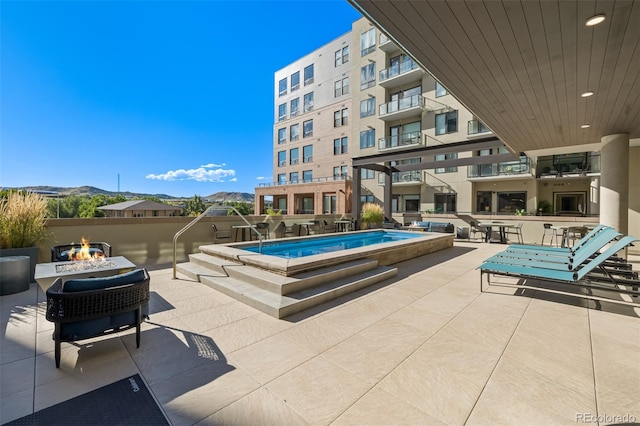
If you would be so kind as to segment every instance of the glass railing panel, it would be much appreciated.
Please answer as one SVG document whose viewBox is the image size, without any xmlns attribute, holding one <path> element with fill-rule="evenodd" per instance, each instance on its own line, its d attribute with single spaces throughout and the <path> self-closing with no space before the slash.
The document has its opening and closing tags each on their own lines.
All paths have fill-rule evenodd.
<svg viewBox="0 0 640 426">
<path fill-rule="evenodd" d="M 411 132 L 399 135 L 388 136 L 384 138 L 380 138 L 378 144 L 378 149 L 381 150 L 399 147 L 403 147 L 420 144 L 422 139 L 421 132 Z"/>
</svg>

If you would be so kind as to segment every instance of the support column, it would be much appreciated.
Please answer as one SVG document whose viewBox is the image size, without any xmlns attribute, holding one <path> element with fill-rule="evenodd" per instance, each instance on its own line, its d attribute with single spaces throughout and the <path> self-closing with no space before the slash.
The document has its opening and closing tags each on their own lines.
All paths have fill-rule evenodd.
<svg viewBox="0 0 640 426">
<path fill-rule="evenodd" d="M 384 215 L 388 220 L 392 220 L 392 181 L 391 162 L 386 162 L 385 166 L 387 170 L 385 171 L 384 192 L 383 206 L 384 208 Z"/>
<path fill-rule="evenodd" d="M 361 181 L 360 168 L 357 166 L 353 166 L 352 169 L 352 209 L 352 217 L 355 221 L 355 229 L 359 229 L 360 222 L 361 206 L 360 200 L 361 194 Z"/>
<path fill-rule="evenodd" d="M 623 234 L 628 234 L 628 210 L 629 180 L 629 134 L 615 134 L 602 137 L 601 160 L 600 205 L 600 223 L 613 227 Z"/>
</svg>

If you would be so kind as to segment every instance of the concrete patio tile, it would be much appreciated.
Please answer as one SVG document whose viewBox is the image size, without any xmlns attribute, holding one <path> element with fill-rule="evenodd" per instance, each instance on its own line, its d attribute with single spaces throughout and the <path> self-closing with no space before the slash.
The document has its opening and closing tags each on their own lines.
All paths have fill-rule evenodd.
<svg viewBox="0 0 640 426">
<path fill-rule="evenodd" d="M 424 425 L 437 426 L 446 424 L 434 417 L 411 406 L 395 396 L 377 388 L 374 388 L 357 401 L 336 419 L 331 425 L 336 426 L 386 425 Z"/>
<path fill-rule="evenodd" d="M 36 356 L 36 370 L 35 385 L 40 386 L 63 379 L 91 374 L 98 374 L 103 371 L 104 365 L 123 363 L 132 363 L 129 353 L 117 335 L 113 334 L 97 338 L 84 340 L 76 343 L 61 342 L 61 353 L 60 368 L 56 368 L 53 351 Z"/>
<path fill-rule="evenodd" d="M 295 342 L 282 334 L 278 334 L 270 337 L 234 352 L 229 355 L 230 362 L 237 366 L 245 371 L 261 384 L 265 384 L 304 363 L 315 356 L 315 352 L 306 347 Z"/>
<path fill-rule="evenodd" d="M 640 422 L 640 371 L 640 320 L 637 318 L 597 311 L 589 311 L 593 348 L 593 367 L 595 375 L 595 384 L 598 407 L 598 414 L 617 415 L 629 415 L 635 417 L 636 421 Z"/>
<path fill-rule="evenodd" d="M 0 358 L 0 364 L 4 364 L 11 363 L 26 358 L 33 357 L 36 346 L 36 331 L 37 327 L 35 317 L 35 311 L 31 310 L 24 312 L 17 312 L 23 309 L 14 309 L 7 321 L 0 326 L 1 331 L 0 336 L 0 344 L 2 351 Z"/>
<path fill-rule="evenodd" d="M 200 334 L 211 337 L 216 343 L 223 353 L 228 354 L 255 343 L 275 334 L 273 330 L 263 323 L 252 317 L 243 318 L 239 320 L 210 330 L 204 331 Z"/>
<path fill-rule="evenodd" d="M 288 337 L 293 341 L 305 346 L 317 354 L 321 353 L 352 335 L 357 331 L 347 330 L 340 327 L 336 328 L 334 321 L 330 321 L 324 318 L 324 316 L 320 316 L 304 322 L 281 333 L 285 336 Z"/>
<path fill-rule="evenodd" d="M 188 312 L 188 314 L 180 316 L 180 320 L 185 324 L 189 331 L 196 333 L 207 331 L 246 318 L 256 313 L 254 309 L 240 302 L 235 302 L 209 308 L 205 310 L 195 309 L 190 309 L 182 308 L 182 312 Z"/>
<path fill-rule="evenodd" d="M 128 357 L 113 358 L 102 356 L 86 362 L 80 361 L 74 367 L 61 363 L 60 369 L 56 369 L 53 357 L 41 355 L 36 358 L 36 386 L 34 392 L 34 405 L 35 411 L 43 409 L 115 382 L 139 372 L 132 360 Z"/>
<path fill-rule="evenodd" d="M 547 377 L 523 363 L 511 358 L 500 362 L 471 413 L 466 424 L 471 425 L 502 424 L 576 424 L 577 413 L 596 413 L 595 399 L 592 386 L 579 392 Z"/>
<path fill-rule="evenodd" d="M 250 425 L 256 423 L 256 419 L 260 419 L 259 424 L 264 426 L 301 425 L 307 425 L 308 423 L 296 413 L 284 402 L 263 388 L 261 388 L 236 401 L 198 423 L 197 426 L 214 425 Z"/>
<path fill-rule="evenodd" d="M 400 347 L 395 347 L 382 339 L 373 339 L 357 334 L 340 343 L 319 356 L 350 372 L 361 379 L 373 385 L 394 369 L 415 350 L 418 344 L 411 345 L 407 344 Z"/>
<path fill-rule="evenodd" d="M 411 305 L 400 310 L 389 317 L 392 320 L 421 330 L 424 334 L 425 340 L 429 338 L 452 319 L 453 315 L 448 316 L 442 313 L 425 311 L 426 310 Z"/>
<path fill-rule="evenodd" d="M 3 396 L 0 400 L 0 424 L 4 424 L 34 413 L 33 412 L 33 397 L 34 399 L 33 387 L 31 386 L 28 390 L 12 393 L 11 395 Z"/>
<path fill-rule="evenodd" d="M 150 385 L 151 390 L 167 415 L 172 425 L 176 426 L 196 424 L 223 408 L 247 395 L 259 388 L 259 384 L 243 371 L 227 363 L 226 358 L 221 357 L 217 359 L 211 359 L 204 363 L 186 371 Z"/>
<path fill-rule="evenodd" d="M 32 390 L 33 388 L 35 373 L 35 362 L 33 356 L 17 360 L 0 365 L 0 376 L 2 379 L 2 386 L 0 386 L 0 399 L 3 400 L 11 395 L 11 394 L 21 392 L 28 389 Z"/>
<path fill-rule="evenodd" d="M 294 369 L 266 385 L 267 390 L 283 401 L 293 410 L 311 424 L 327 424 L 337 417 L 369 390 L 370 385 L 347 371 L 320 357 L 316 357 Z"/>
<path fill-rule="evenodd" d="M 153 384 L 182 374 L 194 368 L 207 364 L 214 358 L 225 357 L 209 337 L 191 333 L 185 332 L 183 336 L 178 336 L 171 342 L 140 353 L 132 353 L 133 360 L 149 385 Z"/>
<path fill-rule="evenodd" d="M 526 301 L 515 305 L 499 305 L 499 296 L 483 295 L 440 330 L 395 370 L 379 383 L 380 388 L 403 399 L 409 404 L 449 424 L 462 424 L 469 414 L 509 340 L 526 306 Z"/>
</svg>

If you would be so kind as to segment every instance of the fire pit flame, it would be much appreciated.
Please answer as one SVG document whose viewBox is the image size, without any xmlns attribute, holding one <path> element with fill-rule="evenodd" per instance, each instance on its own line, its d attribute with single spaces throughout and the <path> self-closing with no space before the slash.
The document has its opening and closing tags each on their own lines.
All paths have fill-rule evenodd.
<svg viewBox="0 0 640 426">
<path fill-rule="evenodd" d="M 92 254 L 88 238 L 82 237 L 81 240 L 81 248 L 77 250 L 72 248 L 69 253 L 69 259 L 74 261 L 81 260 L 92 260 L 104 258 L 104 254 L 100 251 L 96 251 Z"/>
</svg>

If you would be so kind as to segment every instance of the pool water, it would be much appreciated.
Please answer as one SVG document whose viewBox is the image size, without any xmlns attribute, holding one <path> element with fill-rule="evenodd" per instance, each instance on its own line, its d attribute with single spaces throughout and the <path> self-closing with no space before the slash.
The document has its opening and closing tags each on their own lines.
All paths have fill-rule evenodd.
<svg viewBox="0 0 640 426">
<path fill-rule="evenodd" d="M 261 254 L 274 256 L 288 259 L 292 259 L 355 248 L 396 241 L 406 240 L 424 236 L 422 233 L 410 233 L 404 232 L 382 231 L 378 231 L 350 234 L 335 234 L 328 236 L 321 236 L 310 239 L 292 241 L 270 242 L 263 243 Z M 258 246 L 242 248 L 259 254 L 260 250 Z"/>
</svg>

